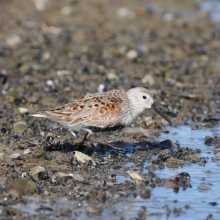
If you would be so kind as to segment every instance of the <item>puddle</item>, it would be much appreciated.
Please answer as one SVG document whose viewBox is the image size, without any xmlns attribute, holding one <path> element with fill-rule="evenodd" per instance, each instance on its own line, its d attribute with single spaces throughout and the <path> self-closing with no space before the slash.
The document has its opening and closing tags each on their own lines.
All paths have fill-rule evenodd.
<svg viewBox="0 0 220 220">
<path fill-rule="evenodd" d="M 200 9 L 204 10 L 205 11 L 210 13 L 210 17 L 212 21 L 217 22 L 219 22 L 220 20 L 220 1 L 214 1 L 206 0 L 208 1 L 203 1 L 198 5 L 200 5 Z"/>
</svg>

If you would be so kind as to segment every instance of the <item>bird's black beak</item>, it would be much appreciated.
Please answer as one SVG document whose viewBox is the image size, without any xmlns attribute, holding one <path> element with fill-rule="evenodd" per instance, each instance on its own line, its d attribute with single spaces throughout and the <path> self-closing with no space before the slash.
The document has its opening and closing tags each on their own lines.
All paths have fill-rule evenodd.
<svg viewBox="0 0 220 220">
<path fill-rule="evenodd" d="M 151 106 L 151 107 L 154 111 L 160 115 L 171 125 L 172 125 L 172 123 L 169 119 L 166 114 L 161 111 L 155 104 L 154 102 Z"/>
</svg>

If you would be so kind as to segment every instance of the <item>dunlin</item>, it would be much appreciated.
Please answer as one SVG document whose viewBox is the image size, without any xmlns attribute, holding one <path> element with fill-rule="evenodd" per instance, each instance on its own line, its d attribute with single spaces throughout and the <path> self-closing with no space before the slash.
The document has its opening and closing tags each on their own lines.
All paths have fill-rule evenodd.
<svg viewBox="0 0 220 220">
<path fill-rule="evenodd" d="M 126 92 L 119 90 L 113 90 L 106 92 L 92 94 L 88 94 L 69 103 L 62 106 L 37 112 L 38 113 L 31 116 L 38 117 L 44 117 L 50 119 L 59 123 L 63 126 L 67 128 L 71 131 L 73 135 L 77 132 L 83 131 L 87 133 L 84 139 L 87 139 L 92 133 L 101 132 L 111 131 L 120 129 L 127 126 L 131 125 L 140 114 L 146 109 L 152 109 L 166 119 L 171 126 L 172 124 L 168 118 L 155 104 L 152 93 L 148 90 L 144 88 L 138 87 L 130 89 Z"/>
</svg>

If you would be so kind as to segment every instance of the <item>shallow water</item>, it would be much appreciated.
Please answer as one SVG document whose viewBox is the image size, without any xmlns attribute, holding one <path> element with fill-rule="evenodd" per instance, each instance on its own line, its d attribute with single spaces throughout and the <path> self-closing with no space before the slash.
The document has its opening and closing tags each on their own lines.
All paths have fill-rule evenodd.
<svg viewBox="0 0 220 220">
<path fill-rule="evenodd" d="M 121 206 L 121 214 L 130 211 L 129 217 L 135 217 L 143 205 L 150 214 L 150 219 L 167 219 L 167 210 L 172 210 L 168 219 L 178 218 L 179 219 L 193 219 L 205 219 L 209 214 L 213 214 L 213 219 L 220 219 L 220 211 L 219 207 L 220 201 L 220 168 L 219 170 L 220 161 L 213 161 L 214 154 L 213 151 L 213 146 L 208 146 L 204 144 L 204 140 L 205 136 L 220 136 L 220 126 L 211 129 L 197 130 L 192 130 L 190 127 L 184 126 L 183 127 L 173 128 L 169 128 L 170 133 L 168 135 L 163 133 L 159 139 L 161 141 L 168 139 L 179 142 L 182 147 L 188 147 L 194 149 L 199 149 L 203 152 L 198 156 L 206 157 L 207 162 L 204 167 L 197 164 L 186 165 L 182 167 L 175 169 L 166 168 L 155 172 L 160 178 L 174 178 L 178 173 L 185 172 L 189 173 L 191 177 L 191 187 L 184 190 L 180 188 L 179 192 L 175 193 L 172 188 L 167 188 L 157 187 L 152 190 L 151 200 L 144 200 L 139 196 L 125 204 L 117 204 L 117 208 Z M 199 185 L 204 185 L 210 187 L 210 190 L 204 190 L 198 189 Z M 173 213 L 174 208 L 181 208 L 182 212 L 178 215 Z M 145 170 L 142 172 L 146 173 L 149 171 Z M 190 208 L 184 208 L 188 206 Z M 120 208 L 118 210 L 119 213 Z"/>
<path fill-rule="evenodd" d="M 220 20 L 220 2 L 218 1 L 212 0 L 214 1 L 206 0 L 205 1 L 201 1 L 200 5 L 199 3 L 201 9 L 210 13 L 210 17 L 212 21 L 217 22 L 219 22 Z"/>
<path fill-rule="evenodd" d="M 213 146 L 208 146 L 204 144 L 205 136 L 220 136 L 220 125 L 210 129 L 193 130 L 189 127 L 183 126 L 181 127 L 169 127 L 169 134 L 162 133 L 158 140 L 161 141 L 168 139 L 179 142 L 182 147 L 188 147 L 194 149 L 200 149 L 202 153 L 197 156 L 206 158 L 207 162 L 205 166 L 201 166 L 197 164 L 187 164 L 182 167 L 175 169 L 166 168 L 161 170 L 156 170 L 155 173 L 159 178 L 173 179 L 178 173 L 185 172 L 189 173 L 191 177 L 191 187 L 185 189 L 181 188 L 178 193 L 174 192 L 172 188 L 157 187 L 151 190 L 151 199 L 143 199 L 138 195 L 131 196 L 108 208 L 104 202 L 103 207 L 98 213 L 91 214 L 93 219 L 101 219 L 105 218 L 110 219 L 118 219 L 120 215 L 127 219 L 131 219 L 137 217 L 145 210 L 149 219 L 193 219 L 205 219 L 210 213 L 213 217 L 213 219 L 220 219 L 220 211 L 219 207 L 220 203 L 220 168 L 219 170 L 220 160 L 212 160 L 215 156 L 213 150 Z M 49 219 L 56 214 L 56 209 L 65 208 L 71 209 L 71 214 L 72 218 L 83 219 L 89 218 L 85 208 L 89 205 L 86 201 L 81 203 L 79 202 L 69 201 L 65 198 L 60 198 L 55 204 L 51 204 L 49 200 L 40 200 L 32 198 L 29 203 L 24 205 L 20 204 L 15 205 L 14 207 L 26 212 L 32 213 L 37 209 L 42 211 L 52 213 L 47 215 Z M 121 176 L 117 176 L 116 181 L 119 183 L 131 179 L 127 175 L 123 176 L 123 173 Z M 210 190 L 204 190 L 198 189 L 199 185 L 204 185 L 210 187 Z M 179 214 L 175 214 L 174 209 L 176 208 L 181 208 L 182 210 Z M 130 162 L 125 165 L 131 168 L 135 165 Z M 142 174 L 149 172 L 145 168 Z M 144 167 L 149 164 L 145 163 Z"/>
</svg>

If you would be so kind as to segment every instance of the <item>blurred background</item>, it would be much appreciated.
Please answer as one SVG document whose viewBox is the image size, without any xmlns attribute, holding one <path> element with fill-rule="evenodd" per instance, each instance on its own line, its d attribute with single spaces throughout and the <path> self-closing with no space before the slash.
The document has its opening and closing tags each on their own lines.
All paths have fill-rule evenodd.
<svg viewBox="0 0 220 220">
<path fill-rule="evenodd" d="M 88 92 L 95 92 L 103 90 L 118 89 L 126 90 L 132 87 L 139 86 L 150 88 L 158 100 L 164 106 L 166 113 L 175 118 L 179 111 L 186 122 L 191 117 L 190 113 L 185 113 L 188 109 L 188 99 L 196 100 L 213 99 L 212 108 L 205 106 L 201 109 L 201 102 L 189 102 L 198 114 L 204 113 L 215 114 L 219 106 L 214 97 L 219 94 L 219 74 L 220 64 L 219 60 L 220 38 L 220 1 L 167 0 L 145 1 L 141 0 L 133 1 L 124 0 L 118 1 L 55 0 L 0 0 L 0 19 L 1 23 L 0 44 L 0 81 L 2 90 L 1 95 L 6 96 L 7 100 L 17 100 L 15 104 L 19 107 L 23 101 L 29 112 L 34 112 L 38 109 L 65 103 Z M 32 104 L 36 104 L 33 108 Z"/>
</svg>

